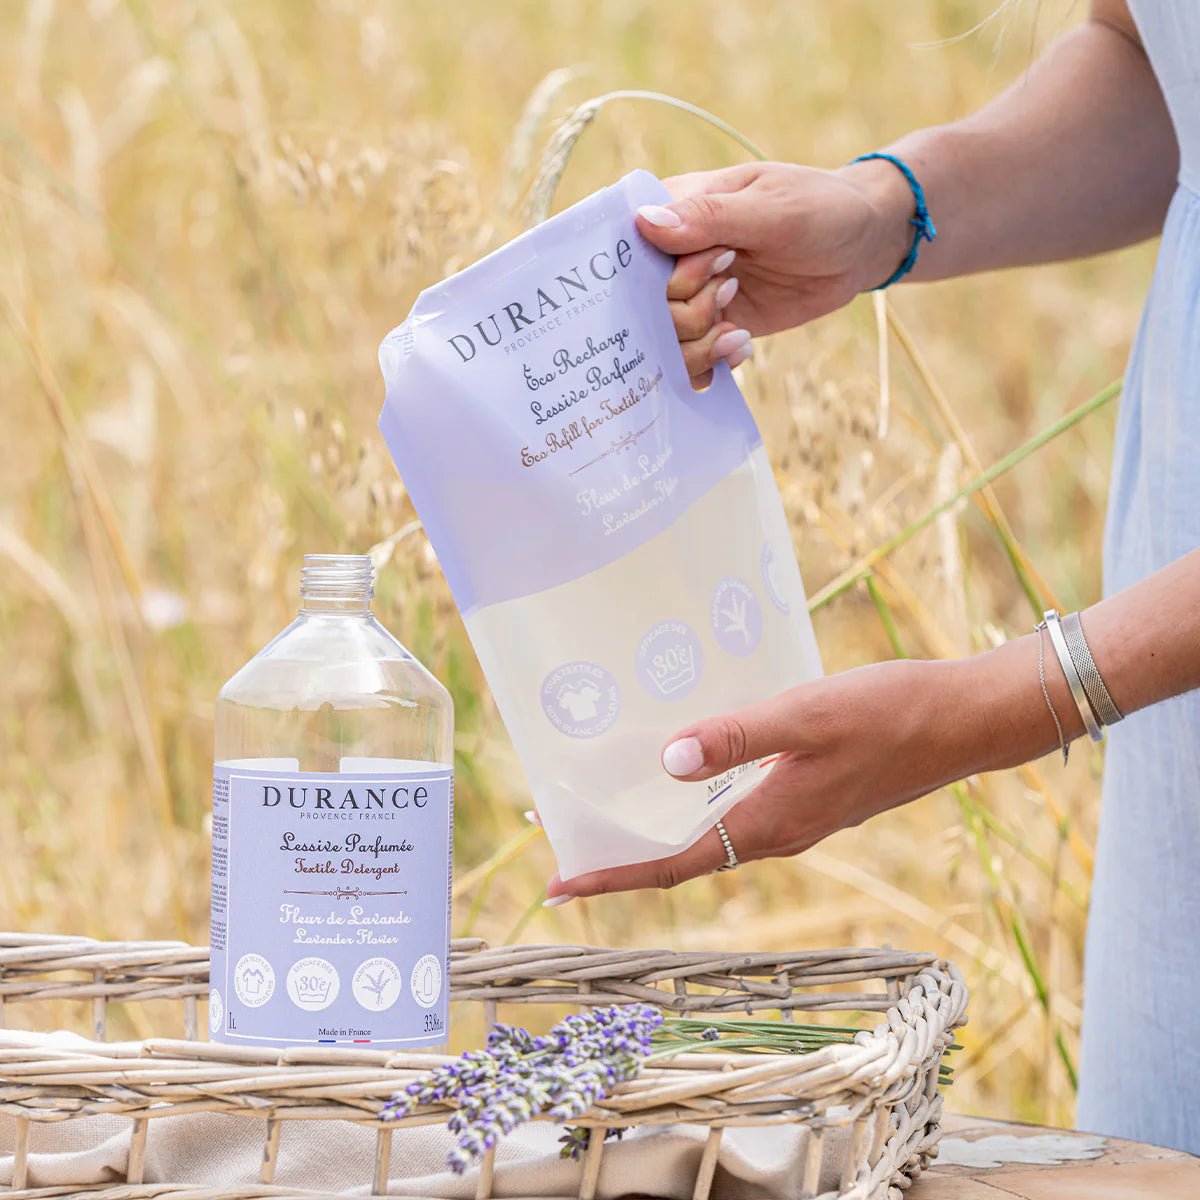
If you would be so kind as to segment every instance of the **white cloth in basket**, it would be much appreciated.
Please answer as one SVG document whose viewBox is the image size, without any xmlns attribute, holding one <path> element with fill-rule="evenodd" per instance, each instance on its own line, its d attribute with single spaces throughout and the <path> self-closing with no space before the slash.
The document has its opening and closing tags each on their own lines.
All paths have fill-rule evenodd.
<svg viewBox="0 0 1200 1200">
<path fill-rule="evenodd" d="M 190 1183 L 224 1190 L 251 1184 L 257 1179 L 266 1129 L 262 1119 L 213 1112 L 153 1119 L 149 1126 L 144 1177 L 145 1183 Z M 707 1130 L 685 1124 L 634 1129 L 605 1148 L 599 1180 L 597 1200 L 633 1195 L 690 1200 Z M 287 1121 L 282 1129 L 275 1186 L 353 1195 L 369 1195 L 375 1149 L 375 1130 L 342 1121 Z M 132 1120 L 117 1116 L 88 1116 L 51 1123 L 33 1123 L 30 1134 L 28 1188 L 119 1182 L 125 1178 Z M 729 1127 L 723 1136 L 712 1194 L 714 1200 L 782 1200 L 801 1194 L 803 1134 L 799 1127 Z M 547 1122 L 523 1126 L 501 1142 L 496 1157 L 493 1196 L 566 1196 L 578 1194 L 582 1164 L 558 1157 L 561 1127 Z M 444 1165 L 453 1140 L 442 1125 L 394 1131 L 389 1194 L 474 1200 L 477 1171 L 455 1176 Z M 0 1030 L 0 1046 L 53 1044 L 81 1049 L 93 1044 L 71 1033 L 27 1034 Z M 827 1133 L 822 1191 L 838 1187 L 837 1166 L 848 1143 L 848 1131 L 833 1129 Z M 16 1120 L 0 1113 L 0 1187 L 11 1185 Z"/>
</svg>

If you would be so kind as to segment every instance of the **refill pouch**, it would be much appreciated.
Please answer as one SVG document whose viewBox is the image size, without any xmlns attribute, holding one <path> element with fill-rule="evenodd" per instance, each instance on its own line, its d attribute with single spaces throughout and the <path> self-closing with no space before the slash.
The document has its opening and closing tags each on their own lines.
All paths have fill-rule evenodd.
<svg viewBox="0 0 1200 1200">
<path fill-rule="evenodd" d="M 691 721 L 736 709 L 819 675 L 820 663 L 785 516 L 759 432 L 726 364 L 703 394 L 692 391 L 664 293 L 673 262 L 638 235 L 633 214 L 638 206 L 670 199 L 654 175 L 636 170 L 420 295 L 409 317 L 383 340 L 379 354 L 387 389 L 380 427 L 442 567 L 523 767 L 562 876 L 669 856 L 693 843 L 765 776 L 770 763 L 747 764 L 706 782 L 679 783 L 664 772 L 659 757 L 666 738 Z"/>
</svg>

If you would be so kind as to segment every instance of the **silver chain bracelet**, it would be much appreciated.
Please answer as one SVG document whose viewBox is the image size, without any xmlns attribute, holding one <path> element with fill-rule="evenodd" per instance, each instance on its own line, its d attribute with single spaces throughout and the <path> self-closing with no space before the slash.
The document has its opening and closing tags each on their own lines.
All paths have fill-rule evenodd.
<svg viewBox="0 0 1200 1200">
<path fill-rule="evenodd" d="M 1038 638 L 1038 666 L 1039 680 L 1042 692 L 1056 727 L 1063 756 L 1064 767 L 1068 763 L 1069 748 L 1059 719 L 1052 703 L 1046 683 L 1044 671 L 1044 640 L 1041 633 L 1047 628 L 1044 620 L 1034 628 Z"/>
</svg>

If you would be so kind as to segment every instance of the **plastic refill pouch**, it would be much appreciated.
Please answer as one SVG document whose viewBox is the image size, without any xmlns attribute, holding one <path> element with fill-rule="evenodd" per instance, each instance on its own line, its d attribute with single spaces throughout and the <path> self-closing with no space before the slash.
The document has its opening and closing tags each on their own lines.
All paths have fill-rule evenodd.
<svg viewBox="0 0 1200 1200">
<path fill-rule="evenodd" d="M 379 352 L 387 389 L 380 427 L 443 569 L 524 769 L 563 876 L 669 856 L 689 846 L 762 779 L 770 764 L 753 763 L 703 783 L 676 782 L 660 766 L 663 741 L 686 723 L 752 703 L 821 673 L 819 659 L 786 520 L 758 429 L 726 365 L 703 394 L 692 391 L 664 293 L 673 262 L 638 235 L 635 208 L 669 199 L 656 177 L 637 170 L 421 294 L 407 320 L 386 337 Z"/>
</svg>

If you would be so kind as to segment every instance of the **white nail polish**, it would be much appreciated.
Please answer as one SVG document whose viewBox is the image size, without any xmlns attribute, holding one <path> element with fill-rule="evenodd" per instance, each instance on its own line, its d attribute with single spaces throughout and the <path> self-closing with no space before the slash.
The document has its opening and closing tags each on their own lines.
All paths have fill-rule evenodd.
<svg viewBox="0 0 1200 1200">
<path fill-rule="evenodd" d="M 713 261 L 712 268 L 713 275 L 719 274 L 728 269 L 733 262 L 736 256 L 735 250 L 727 250 L 720 255 Z"/>
<path fill-rule="evenodd" d="M 662 755 L 662 765 L 669 774 L 678 777 L 684 777 L 695 773 L 703 764 L 703 753 L 701 744 L 696 737 L 687 737 L 673 742 L 666 747 Z"/>
<path fill-rule="evenodd" d="M 742 328 L 721 334 L 715 341 L 713 345 L 713 354 L 718 358 L 726 358 L 750 343 L 751 334 Z"/>
<path fill-rule="evenodd" d="M 754 352 L 754 348 L 753 343 L 748 343 L 739 350 L 728 356 L 727 361 L 731 369 L 740 365 L 752 357 Z"/>
<path fill-rule="evenodd" d="M 524 817 L 529 823 L 540 826 L 541 822 L 538 815 L 535 810 L 526 810 L 523 814 Z"/>
<path fill-rule="evenodd" d="M 566 894 L 562 894 L 548 899 L 543 902 L 543 907 L 551 908 L 563 905 L 575 899 L 574 895 Z"/>
<path fill-rule="evenodd" d="M 677 228 L 682 224 L 682 220 L 677 213 L 667 207 L 655 205 L 646 205 L 637 209 L 638 215 L 651 224 L 662 228 L 671 229 Z"/>
<path fill-rule="evenodd" d="M 724 309 L 731 301 L 737 293 L 740 281 L 736 278 L 731 278 L 724 281 L 718 288 L 716 292 L 715 298 L 718 308 Z"/>
</svg>

